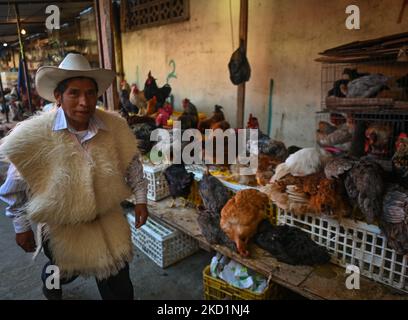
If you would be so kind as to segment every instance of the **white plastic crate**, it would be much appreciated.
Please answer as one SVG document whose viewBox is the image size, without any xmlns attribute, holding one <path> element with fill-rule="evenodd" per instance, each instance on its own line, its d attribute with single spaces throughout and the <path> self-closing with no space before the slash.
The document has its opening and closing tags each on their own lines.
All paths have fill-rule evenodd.
<svg viewBox="0 0 408 320">
<path fill-rule="evenodd" d="M 147 198 L 152 201 L 159 201 L 166 198 L 170 195 L 169 187 L 164 175 L 164 171 L 169 165 L 162 165 L 156 166 L 147 164 L 143 164 L 144 172 L 144 176 L 148 181 L 148 189 Z"/>
<path fill-rule="evenodd" d="M 309 214 L 301 215 L 294 215 L 284 210 L 279 209 L 278 216 L 278 224 L 285 225 L 295 226 L 310 234 L 313 240 L 320 245 L 327 248 L 331 255 L 333 263 L 345 267 L 348 265 L 354 265 L 360 268 L 361 274 L 376 281 L 393 287 L 403 291 L 408 292 L 408 255 L 405 256 L 398 254 L 392 249 L 387 246 L 386 237 L 381 234 L 381 230 L 376 226 L 348 219 L 342 219 L 340 222 L 329 217 Z"/>
<path fill-rule="evenodd" d="M 127 216 L 131 229 L 133 243 L 159 266 L 165 268 L 193 254 L 199 250 L 198 242 L 193 238 L 181 232 L 162 222 L 159 222 L 153 218 L 149 218 L 144 226 L 139 229 L 135 229 L 135 220 L 133 214 L 128 214 Z"/>
</svg>

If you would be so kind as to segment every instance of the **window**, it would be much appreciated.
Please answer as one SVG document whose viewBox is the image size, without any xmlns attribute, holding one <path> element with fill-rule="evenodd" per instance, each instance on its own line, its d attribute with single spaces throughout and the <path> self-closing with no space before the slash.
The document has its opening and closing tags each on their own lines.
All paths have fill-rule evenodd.
<svg viewBox="0 0 408 320">
<path fill-rule="evenodd" d="M 189 0 L 122 0 L 122 30 L 123 32 L 138 30 L 150 27 L 188 20 L 189 18 Z"/>
</svg>

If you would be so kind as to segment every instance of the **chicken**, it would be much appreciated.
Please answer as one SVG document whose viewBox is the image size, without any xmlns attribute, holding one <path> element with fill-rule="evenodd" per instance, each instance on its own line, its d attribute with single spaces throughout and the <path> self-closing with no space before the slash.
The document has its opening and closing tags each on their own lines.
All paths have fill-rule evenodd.
<svg viewBox="0 0 408 320">
<path fill-rule="evenodd" d="M 402 133 L 397 140 L 396 145 L 396 152 L 392 159 L 392 167 L 394 175 L 398 177 L 398 181 L 403 187 L 408 188 L 408 136 L 404 133 Z"/>
<path fill-rule="evenodd" d="M 368 73 L 359 73 L 357 69 L 345 68 L 343 72 L 343 76 L 345 76 L 348 80 L 352 81 L 362 77 L 367 76 L 370 74 Z"/>
<path fill-rule="evenodd" d="M 156 125 L 159 127 L 167 126 L 167 123 L 171 116 L 173 112 L 173 107 L 168 103 L 166 103 L 163 108 L 159 109 L 158 114 L 156 117 Z"/>
<path fill-rule="evenodd" d="M 387 237 L 388 245 L 398 253 L 402 255 L 408 254 L 408 191 L 400 186 L 395 184 L 388 186 L 383 201 L 383 209 L 380 221 L 380 227 Z"/>
<path fill-rule="evenodd" d="M 216 130 L 221 129 L 219 130 L 225 131 L 231 128 L 231 125 L 226 121 L 220 121 L 222 122 L 217 122 L 212 124 L 210 128 L 212 130 Z"/>
<path fill-rule="evenodd" d="M 276 166 L 282 162 L 274 157 L 263 154 L 259 154 L 258 157 L 258 169 L 256 175 L 256 177 L 258 185 L 263 186 L 267 185 L 271 179 L 274 174 Z"/>
<path fill-rule="evenodd" d="M 250 154 L 254 153 L 252 150 L 255 150 L 255 155 L 256 154 L 262 154 L 275 157 L 275 159 L 281 162 L 285 161 L 288 156 L 288 152 L 284 143 L 276 140 L 271 139 L 271 138 L 263 133 L 258 129 L 258 140 L 251 140 L 247 136 L 247 153 Z"/>
<path fill-rule="evenodd" d="M 147 106 L 146 113 L 147 116 L 154 115 L 152 114 L 156 113 L 157 107 L 158 105 L 156 96 L 155 96 L 147 102 Z"/>
<path fill-rule="evenodd" d="M 204 237 L 210 244 L 214 245 L 216 244 L 223 245 L 236 252 L 236 247 L 234 241 L 230 240 L 223 230 L 221 229 L 220 224 L 221 216 L 219 212 L 218 213 L 204 208 L 199 206 L 198 211 L 197 222 Z"/>
<path fill-rule="evenodd" d="M 356 163 L 357 162 L 346 158 L 332 158 L 325 166 L 324 171 L 327 179 L 341 178 L 340 177 L 340 176 L 351 170 Z"/>
<path fill-rule="evenodd" d="M 384 191 L 383 172 L 382 168 L 377 163 L 368 161 L 359 161 L 345 176 L 344 184 L 349 198 L 354 206 L 358 206 L 361 211 L 364 215 L 366 221 L 370 224 L 380 217 L 382 208 L 382 199 Z"/>
<path fill-rule="evenodd" d="M 329 127 L 330 124 L 326 123 L 320 123 L 316 135 L 316 139 L 319 146 L 324 147 L 336 147 L 342 151 L 346 151 L 349 147 L 351 143 L 353 136 L 353 127 L 346 124 L 344 124 L 338 127 Z"/>
<path fill-rule="evenodd" d="M 203 206 L 207 209 L 213 212 L 220 214 L 222 209 L 231 197 L 227 188 L 216 178 L 206 173 L 203 177 L 199 184 L 199 194 L 203 201 Z"/>
<path fill-rule="evenodd" d="M 324 213 L 340 218 L 347 216 L 350 212 L 350 208 L 348 204 L 345 200 L 346 193 L 343 185 L 341 181 L 324 178 L 319 181 L 317 193 L 310 197 L 309 206 L 317 213 Z"/>
<path fill-rule="evenodd" d="M 157 109 L 160 109 L 164 104 L 167 98 L 170 96 L 172 89 L 168 84 L 164 85 L 162 88 L 158 88 L 156 81 L 156 80 L 151 74 L 151 72 L 149 72 L 148 77 L 145 83 L 144 91 L 144 95 L 147 101 L 148 101 L 154 98 L 152 97 L 156 97 L 157 101 Z"/>
<path fill-rule="evenodd" d="M 147 114 L 146 109 L 147 111 L 147 101 L 144 95 L 144 92 L 139 90 L 138 86 L 134 83 L 131 87 L 130 96 L 129 95 L 129 100 L 131 104 L 137 107 L 139 116 L 146 116 Z"/>
<path fill-rule="evenodd" d="M 194 174 L 187 172 L 184 164 L 174 164 L 164 170 L 164 175 L 169 187 L 170 194 L 173 199 L 173 201 L 170 206 L 174 208 L 176 199 L 180 197 L 184 199 L 188 199 L 187 198 L 191 192 L 191 188 L 194 181 Z M 186 202 L 184 202 L 185 207 Z"/>
<path fill-rule="evenodd" d="M 124 112 L 129 113 L 136 113 L 139 111 L 138 107 L 131 102 L 130 99 L 131 88 L 125 80 L 124 79 L 121 83 L 119 95 L 120 101 L 120 109 L 124 110 Z"/>
<path fill-rule="evenodd" d="M 288 210 L 289 208 L 289 200 L 288 195 L 282 188 L 279 184 L 275 183 L 273 184 L 269 184 L 260 188 L 260 191 L 264 193 L 280 208 L 284 210 Z"/>
<path fill-rule="evenodd" d="M 387 83 L 389 78 L 381 74 L 373 74 L 361 77 L 350 82 L 347 87 L 347 98 L 375 98 L 378 94 L 378 93 L 387 88 Z"/>
<path fill-rule="evenodd" d="M 251 113 L 248 121 L 247 126 L 246 128 L 249 129 L 259 129 L 260 127 L 258 119 L 255 117 L 253 117 L 253 113 L 252 115 Z"/>
<path fill-rule="evenodd" d="M 190 100 L 186 98 L 182 102 L 183 109 L 184 111 L 180 117 L 178 119 L 181 123 L 181 129 L 183 130 L 192 129 L 196 129 L 198 125 L 199 115 L 198 117 L 198 112 L 196 106 L 192 104 Z"/>
<path fill-rule="evenodd" d="M 285 163 L 279 164 L 276 169 L 275 174 L 270 182 L 280 181 L 279 180 L 289 174 L 296 176 L 306 176 L 318 172 L 322 167 L 329 159 L 329 154 L 320 148 L 305 148 L 291 155 L 286 159 Z"/>
<path fill-rule="evenodd" d="M 272 226 L 266 219 L 260 223 L 255 239 L 255 243 L 262 248 L 270 253 L 279 261 L 292 265 L 309 265 L 311 266 L 325 264 L 330 261 L 330 256 L 326 248 L 320 246 L 313 241 L 307 233 L 297 228 L 285 225 L 283 226 Z"/>
<path fill-rule="evenodd" d="M 347 93 L 347 86 L 349 82 L 349 80 L 341 79 L 339 80 L 338 80 L 333 83 L 333 88 L 327 93 L 328 97 L 337 97 L 342 98 L 346 97 Z"/>
<path fill-rule="evenodd" d="M 200 130 L 200 132 L 204 134 L 206 130 L 211 129 L 214 124 L 225 121 L 226 120 L 223 111 L 222 112 L 223 107 L 218 105 L 215 105 L 213 115 L 211 118 L 203 120 L 198 123 L 198 130 Z"/>
<path fill-rule="evenodd" d="M 151 137 L 152 132 L 157 129 L 156 125 L 154 124 L 154 120 L 153 118 L 153 123 L 147 122 L 142 122 L 134 124 L 133 123 L 130 127 L 134 134 L 138 140 L 138 145 L 139 149 L 143 155 L 144 155 L 148 154 L 156 143 L 155 141 L 151 141 L 150 137 Z"/>
<path fill-rule="evenodd" d="M 387 156 L 390 150 L 390 143 L 392 136 L 393 132 L 393 128 L 389 125 L 378 123 L 370 124 L 365 133 L 366 138 L 365 151 L 368 154 L 378 157 L 382 158 Z"/>
<path fill-rule="evenodd" d="M 269 199 L 265 194 L 253 189 L 240 191 L 230 200 L 227 203 L 221 211 L 221 218 L 220 225 L 222 229 L 231 240 L 235 243 L 238 253 L 244 257 L 250 256 L 247 250 L 247 245 L 250 239 L 254 236 L 257 231 L 258 224 L 264 219 L 264 214 L 265 206 L 269 203 Z"/>
</svg>

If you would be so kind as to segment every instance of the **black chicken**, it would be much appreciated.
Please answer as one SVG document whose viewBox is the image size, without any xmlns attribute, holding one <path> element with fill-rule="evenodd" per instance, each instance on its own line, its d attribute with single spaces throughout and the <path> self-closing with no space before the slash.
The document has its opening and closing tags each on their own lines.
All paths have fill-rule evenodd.
<svg viewBox="0 0 408 320">
<path fill-rule="evenodd" d="M 199 193 L 203 201 L 204 207 L 210 211 L 220 214 L 221 211 L 225 205 L 231 197 L 227 188 L 216 178 L 208 174 L 205 174 L 199 184 Z"/>
<path fill-rule="evenodd" d="M 143 155 L 148 154 L 156 143 L 155 141 L 151 141 L 150 137 L 151 137 L 152 132 L 157 129 L 156 125 L 155 124 L 144 122 L 146 123 L 140 123 L 132 124 L 130 127 L 134 134 L 138 140 L 139 144 L 139 149 L 140 151 Z"/>
<path fill-rule="evenodd" d="M 342 98 L 346 97 L 347 93 L 347 86 L 349 82 L 349 80 L 342 79 L 334 82 L 333 87 L 328 93 L 328 97 L 338 97 Z"/>
<path fill-rule="evenodd" d="M 198 207 L 198 214 L 197 221 L 203 235 L 208 242 L 213 245 L 216 244 L 223 245 L 227 247 L 236 253 L 236 247 L 234 242 L 228 238 L 228 237 L 220 227 L 220 222 L 221 216 L 219 212 L 215 212 L 204 208 L 205 207 Z"/>
<path fill-rule="evenodd" d="M 382 209 L 382 198 L 384 193 L 383 170 L 380 165 L 374 162 L 362 160 L 353 166 L 353 167 L 347 174 L 345 178 L 344 183 L 347 193 L 353 205 L 358 207 L 365 216 L 365 220 L 369 223 L 373 223 L 375 219 L 380 217 Z"/>
<path fill-rule="evenodd" d="M 187 172 L 184 164 L 174 164 L 169 167 L 164 171 L 164 175 L 167 182 L 168 182 L 170 194 L 172 196 L 173 200 L 171 207 L 174 207 L 176 198 L 180 197 L 185 200 L 190 194 L 192 185 L 194 181 L 194 174 Z M 184 201 L 184 206 L 186 204 Z"/>
<path fill-rule="evenodd" d="M 199 118 L 197 109 L 195 105 L 188 99 L 184 99 L 182 102 L 183 110 L 184 110 L 182 114 L 178 119 L 181 123 L 181 129 L 183 130 L 192 129 L 196 129 L 198 126 Z"/>
<path fill-rule="evenodd" d="M 151 100 L 155 96 L 157 100 L 156 110 L 157 110 L 163 107 L 166 100 L 170 95 L 172 90 L 172 88 L 167 84 L 160 88 L 158 88 L 156 81 L 156 79 L 152 76 L 150 70 L 148 76 L 148 77 L 145 83 L 144 90 L 144 95 L 147 101 Z"/>
<path fill-rule="evenodd" d="M 324 264 L 328 263 L 331 260 L 326 248 L 320 246 L 313 241 L 307 233 L 297 228 L 285 225 L 283 226 L 272 226 L 269 221 L 265 220 L 260 223 L 258 228 L 258 232 L 255 237 L 255 243 L 263 249 L 269 252 L 279 261 L 292 265 L 311 265 L 309 266 Z"/>
</svg>

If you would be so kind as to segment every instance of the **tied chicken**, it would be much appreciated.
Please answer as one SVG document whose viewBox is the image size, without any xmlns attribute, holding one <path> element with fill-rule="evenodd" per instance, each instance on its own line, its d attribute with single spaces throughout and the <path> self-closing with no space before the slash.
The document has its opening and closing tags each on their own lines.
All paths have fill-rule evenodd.
<svg viewBox="0 0 408 320">
<path fill-rule="evenodd" d="M 198 208 L 198 214 L 197 221 L 201 230 L 203 235 L 210 244 L 217 244 L 224 245 L 235 251 L 236 249 L 234 242 L 229 239 L 221 228 L 220 224 L 221 216 L 221 210 L 229 200 L 231 197 L 229 194 L 228 189 L 216 178 L 206 173 L 199 184 L 199 193 L 203 201 L 203 206 Z"/>
<path fill-rule="evenodd" d="M 309 266 L 324 264 L 328 263 L 330 260 L 330 256 L 325 248 L 320 246 L 313 241 L 307 233 L 297 228 L 285 225 L 286 226 L 272 226 L 267 220 L 263 220 L 259 226 L 259 230 L 255 237 L 255 242 L 258 246 L 272 254 L 277 260 L 292 265 L 311 265 Z"/>
<path fill-rule="evenodd" d="M 235 244 L 240 255 L 248 258 L 249 254 L 247 247 L 249 240 L 256 234 L 259 223 L 263 220 L 265 215 L 264 213 L 265 207 L 269 202 L 269 198 L 258 190 L 250 189 L 248 190 L 239 191 L 231 200 L 230 199 L 221 211 L 221 219 L 220 224 L 222 229 L 226 234 Z"/>
</svg>

